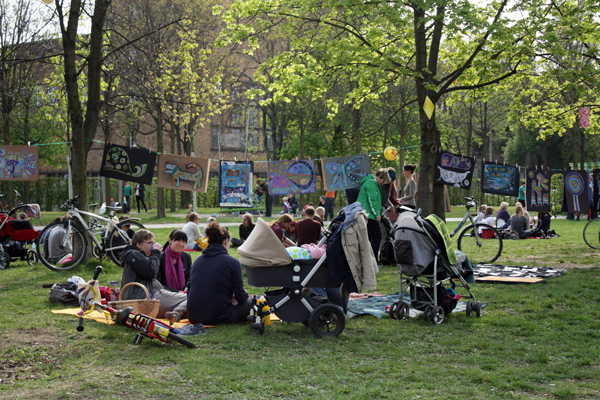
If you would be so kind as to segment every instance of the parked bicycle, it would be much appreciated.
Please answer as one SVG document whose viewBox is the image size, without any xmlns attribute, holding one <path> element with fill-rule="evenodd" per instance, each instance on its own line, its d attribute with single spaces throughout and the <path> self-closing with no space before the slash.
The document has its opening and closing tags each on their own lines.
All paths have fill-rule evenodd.
<svg viewBox="0 0 600 400">
<path fill-rule="evenodd" d="M 481 263 L 492 263 L 498 259 L 502 253 L 503 245 L 502 237 L 500 233 L 496 228 L 481 222 L 474 222 L 471 209 L 477 210 L 477 202 L 471 197 L 465 197 L 467 210 L 462 220 L 456 228 L 450 233 L 450 237 L 454 237 L 459 232 L 457 243 L 458 249 L 466 254 L 473 265 Z M 468 222 L 470 223 L 461 230 L 461 228 Z"/>
<path fill-rule="evenodd" d="M 600 249 L 600 217 L 589 220 L 584 228 L 583 233 L 583 237 L 586 244 L 590 247 L 594 249 Z"/>
<path fill-rule="evenodd" d="M 80 332 L 84 330 L 83 321 L 83 315 L 88 314 L 96 310 L 102 313 L 115 322 L 139 332 L 134 339 L 134 344 L 139 344 L 144 337 L 148 337 L 152 339 L 157 339 L 163 342 L 168 343 L 175 341 L 192 348 L 197 347 L 194 343 L 178 335 L 179 330 L 173 326 L 167 325 L 161 321 L 146 315 L 132 313 L 132 307 L 128 307 L 123 310 L 116 310 L 102 303 L 99 291 L 98 277 L 103 270 L 101 266 L 97 266 L 94 272 L 93 278 L 84 285 L 80 285 L 78 291 L 78 295 L 81 307 L 79 324 L 77 328 Z"/>
<path fill-rule="evenodd" d="M 107 217 L 78 209 L 78 196 L 64 202 L 61 208 L 66 209 L 70 218 L 63 221 L 55 221 L 44 228 L 40 233 L 36 243 L 38 258 L 43 264 L 52 270 L 59 271 L 72 269 L 82 263 L 85 257 L 89 243 L 88 236 L 92 243 L 92 250 L 94 257 L 101 259 L 107 254 L 116 265 L 120 265 L 122 252 L 131 242 L 131 238 L 136 231 L 144 229 L 144 225 L 138 222 L 139 218 L 133 219 L 127 219 L 119 222 L 113 213 L 121 208 L 106 206 L 106 210 L 111 211 Z M 89 225 L 85 220 L 83 216 L 89 217 Z"/>
</svg>

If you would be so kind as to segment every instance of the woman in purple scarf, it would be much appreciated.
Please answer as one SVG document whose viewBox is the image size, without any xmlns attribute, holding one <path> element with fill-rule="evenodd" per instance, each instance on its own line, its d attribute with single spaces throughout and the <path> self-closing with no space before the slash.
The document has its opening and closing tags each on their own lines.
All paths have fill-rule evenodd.
<svg viewBox="0 0 600 400">
<path fill-rule="evenodd" d="M 164 250 L 161 254 L 159 268 L 156 278 L 167 290 L 187 293 L 187 285 L 189 281 L 190 270 L 192 263 L 192 257 L 187 253 L 183 251 L 187 241 L 187 235 L 181 230 L 173 230 L 170 235 L 168 241 L 164 246 Z"/>
</svg>

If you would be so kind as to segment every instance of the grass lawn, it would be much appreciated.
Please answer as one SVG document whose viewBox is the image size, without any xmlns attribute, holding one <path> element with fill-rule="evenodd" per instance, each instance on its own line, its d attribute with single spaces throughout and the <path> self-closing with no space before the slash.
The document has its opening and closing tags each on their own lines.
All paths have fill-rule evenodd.
<svg viewBox="0 0 600 400">
<path fill-rule="evenodd" d="M 176 344 L 169 346 L 146 338 L 140 345 L 131 344 L 135 333 L 123 327 L 86 321 L 84 332 L 76 332 L 77 318 L 51 314 L 50 309 L 67 307 L 48 303 L 48 290 L 41 287 L 47 283 L 62 283 L 75 274 L 89 280 L 97 263 L 92 261 L 71 271 L 56 273 L 39 264 L 30 266 L 18 261 L 0 272 L 0 308 L 4 311 L 0 332 L 0 399 L 77 399 L 90 398 L 141 399 L 166 397 L 232 399 L 314 398 L 323 399 L 449 399 L 542 398 L 587 399 L 600 398 L 600 282 L 599 253 L 585 246 L 581 234 L 586 221 L 552 220 L 552 226 L 562 237 L 545 240 L 506 241 L 500 263 L 570 268 L 564 276 L 536 285 L 475 284 L 473 290 L 479 300 L 489 303 L 481 318 L 451 315 L 438 327 L 419 318 L 400 321 L 366 316 L 349 319 L 345 330 L 338 338 L 317 338 L 302 324 L 273 323 L 263 336 L 254 335 L 249 326 L 228 326 L 208 329 L 207 335 L 190 338 L 199 348 L 192 349 Z M 383 266 L 378 275 L 378 291 L 386 294 L 398 292 L 398 276 L 395 266 Z M 120 278 L 122 269 L 104 260 L 105 274 L 99 279 L 103 285 Z M 160 243 L 165 241 L 170 229 L 153 229 Z M 262 294 L 263 288 L 246 287 L 251 294 Z"/>
</svg>

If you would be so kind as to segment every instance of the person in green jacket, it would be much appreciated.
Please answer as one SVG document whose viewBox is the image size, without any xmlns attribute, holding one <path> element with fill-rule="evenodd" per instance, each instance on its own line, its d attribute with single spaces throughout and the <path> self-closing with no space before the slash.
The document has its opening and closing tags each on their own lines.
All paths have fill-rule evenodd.
<svg viewBox="0 0 600 400">
<path fill-rule="evenodd" d="M 378 259 L 378 254 L 382 236 L 379 224 L 381 217 L 381 213 L 383 209 L 381 205 L 381 194 L 380 187 L 385 181 L 389 181 L 389 176 L 386 170 L 380 170 L 374 175 L 368 175 L 361 179 L 360 184 L 361 186 L 357 201 L 362 204 L 368 216 L 367 228 L 370 243 L 372 247 L 375 258 Z"/>
<path fill-rule="evenodd" d="M 129 213 L 130 211 L 131 190 L 131 188 L 130 183 L 126 181 L 124 185 L 124 196 L 125 198 L 123 210 L 124 213 Z"/>
</svg>

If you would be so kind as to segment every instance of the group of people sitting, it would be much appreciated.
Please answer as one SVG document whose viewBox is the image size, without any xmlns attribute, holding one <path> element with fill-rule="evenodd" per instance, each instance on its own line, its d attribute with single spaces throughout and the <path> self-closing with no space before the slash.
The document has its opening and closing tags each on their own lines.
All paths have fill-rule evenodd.
<svg viewBox="0 0 600 400">
<path fill-rule="evenodd" d="M 122 287 L 131 282 L 136 282 L 144 285 L 156 300 L 160 300 L 159 318 L 173 319 L 177 321 L 186 316 L 192 325 L 190 329 L 203 329 L 203 325 L 233 324 L 245 321 L 251 306 L 248 294 L 244 288 L 240 262 L 228 254 L 231 243 L 231 236 L 228 229 L 219 225 L 217 221 L 213 221 L 203 230 L 208 238 L 208 246 L 192 264 L 192 257 L 184 251 L 189 239 L 183 230 L 173 230 L 164 246 L 155 242 L 155 234 L 143 228 L 134 234 L 130 244 L 124 251 L 122 264 L 123 268 Z M 142 288 L 135 287 L 122 294 L 122 300 L 147 298 Z"/>
<path fill-rule="evenodd" d="M 551 216 L 548 212 L 538 212 L 537 226 L 534 218 L 529 216 L 529 214 L 520 202 L 515 203 L 515 211 L 512 217 L 508 211 L 508 202 L 502 202 L 494 219 L 494 208 L 486 206 L 485 204 L 481 205 L 476 216 L 476 221 L 480 221 L 490 226 L 494 226 L 500 231 L 514 231 L 518 235 L 519 239 L 523 239 L 531 237 L 547 237 L 550 230 Z"/>
<path fill-rule="evenodd" d="M 317 215 L 315 209 L 310 205 L 304 208 L 304 218 L 297 221 L 288 213 L 280 215 L 278 219 L 270 222 L 269 225 L 273 231 L 281 241 L 285 247 L 299 246 L 310 244 L 317 244 L 323 236 L 323 232 L 324 226 L 321 218 Z"/>
</svg>

